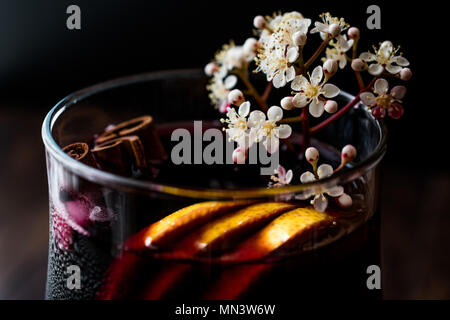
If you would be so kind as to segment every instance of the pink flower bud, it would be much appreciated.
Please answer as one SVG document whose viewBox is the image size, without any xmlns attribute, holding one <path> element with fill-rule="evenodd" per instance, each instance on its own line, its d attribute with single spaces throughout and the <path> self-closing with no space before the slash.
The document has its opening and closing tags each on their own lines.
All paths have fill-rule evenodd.
<svg viewBox="0 0 450 320">
<path fill-rule="evenodd" d="M 293 103 L 293 97 L 291 96 L 287 96 L 282 99 L 280 103 L 282 108 L 286 110 L 291 110 L 295 107 Z"/>
<path fill-rule="evenodd" d="M 260 30 L 264 28 L 265 27 L 267 22 L 266 21 L 264 17 L 260 15 L 259 15 L 255 17 L 253 21 L 253 24 L 255 28 Z"/>
<path fill-rule="evenodd" d="M 238 89 L 234 89 L 228 93 L 228 101 L 232 104 L 238 106 L 239 106 L 245 101 L 244 94 Z"/>
<path fill-rule="evenodd" d="M 353 70 L 359 72 L 364 71 L 366 67 L 366 63 L 361 59 L 357 58 L 352 60 L 351 66 Z"/>
<path fill-rule="evenodd" d="M 204 71 L 207 76 L 212 76 L 219 68 L 219 67 L 216 63 L 210 62 L 205 66 Z"/>
<path fill-rule="evenodd" d="M 332 75 L 336 73 L 338 69 L 338 64 L 336 60 L 334 59 L 328 59 L 324 62 L 323 67 L 323 69 L 326 75 L 327 74 Z"/>
<path fill-rule="evenodd" d="M 337 204 L 342 208 L 348 208 L 352 206 L 352 199 L 348 194 L 344 193 L 342 195 L 337 198 L 336 199 Z"/>
<path fill-rule="evenodd" d="M 234 163 L 240 164 L 244 164 L 247 156 L 246 151 L 244 148 L 238 147 L 233 151 L 232 158 Z"/>
<path fill-rule="evenodd" d="M 341 152 L 341 162 L 343 163 L 347 163 L 353 161 L 356 157 L 357 153 L 356 148 L 352 145 L 349 144 L 344 147 Z"/>
<path fill-rule="evenodd" d="M 296 31 L 292 37 L 292 39 L 295 45 L 300 46 L 304 46 L 306 43 L 307 39 L 307 35 L 299 31 Z"/>
<path fill-rule="evenodd" d="M 411 79 L 412 75 L 412 70 L 411 72 L 410 68 L 403 68 L 400 72 L 400 79 L 404 81 L 407 81 Z"/>
<path fill-rule="evenodd" d="M 319 157 L 319 152 L 316 148 L 312 147 L 310 147 L 306 149 L 305 154 L 306 160 L 310 163 L 314 163 L 318 161 Z"/>
<path fill-rule="evenodd" d="M 338 36 L 341 32 L 341 28 L 338 23 L 334 23 L 330 25 L 328 31 L 331 35 L 333 37 L 334 37 Z"/>
<path fill-rule="evenodd" d="M 328 100 L 325 104 L 324 108 L 326 112 L 331 113 L 335 113 L 337 111 L 338 107 L 338 105 L 336 101 L 332 100 Z"/>
<path fill-rule="evenodd" d="M 356 27 L 352 27 L 350 28 L 349 28 L 347 33 L 350 40 L 351 39 L 359 39 L 360 35 L 360 30 Z"/>
</svg>

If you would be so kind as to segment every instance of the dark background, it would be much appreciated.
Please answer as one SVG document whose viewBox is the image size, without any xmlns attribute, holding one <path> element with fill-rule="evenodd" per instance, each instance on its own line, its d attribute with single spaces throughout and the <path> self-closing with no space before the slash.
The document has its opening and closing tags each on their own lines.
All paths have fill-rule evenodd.
<svg viewBox="0 0 450 320">
<path fill-rule="evenodd" d="M 221 45 L 232 38 L 239 44 L 251 35 L 253 17 L 257 14 L 266 15 L 278 10 L 286 11 L 297 10 L 314 20 L 320 12 L 329 11 L 336 16 L 344 16 L 350 24 L 360 27 L 362 35 L 361 50 L 386 39 L 402 46 L 402 50 L 410 62 L 414 75 L 408 86 L 404 117 L 397 121 L 388 121 L 390 132 L 388 151 L 383 167 L 382 200 L 382 264 L 384 294 L 386 298 L 450 298 L 450 236 L 448 232 L 450 225 L 450 175 L 447 158 L 449 110 L 443 76 L 449 73 L 449 62 L 444 50 L 448 29 L 438 2 L 378 1 L 274 1 L 270 3 L 235 1 L 116 1 L 10 0 L 0 2 L 0 279 L 0 299 L 42 298 L 44 293 L 48 232 L 48 208 L 44 150 L 40 136 L 40 127 L 45 114 L 59 99 L 76 90 L 115 77 L 156 70 L 203 67 Z M 66 25 L 66 7 L 74 3 L 81 7 L 81 30 L 67 30 Z M 381 7 L 381 30 L 367 30 L 366 25 L 366 9 L 372 3 Z M 352 84 L 339 84 L 347 90 Z"/>
</svg>

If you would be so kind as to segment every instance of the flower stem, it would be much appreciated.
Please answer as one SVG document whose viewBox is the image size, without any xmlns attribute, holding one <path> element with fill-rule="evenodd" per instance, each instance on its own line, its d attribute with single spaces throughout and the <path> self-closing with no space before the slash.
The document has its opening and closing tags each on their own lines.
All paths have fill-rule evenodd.
<svg viewBox="0 0 450 320">
<path fill-rule="evenodd" d="M 356 96 L 356 97 L 340 110 L 334 114 L 334 115 L 323 121 L 309 130 L 309 134 L 315 134 L 329 124 L 333 122 L 339 118 L 347 112 L 359 102 L 361 93 L 367 91 L 371 88 L 377 77 L 374 77 L 367 87 L 363 88 Z"/>
<path fill-rule="evenodd" d="M 279 121 L 279 123 L 288 123 L 299 122 L 303 121 L 303 116 L 301 115 L 299 116 L 286 118 Z"/>
<path fill-rule="evenodd" d="M 247 91 L 250 96 L 253 96 L 257 103 L 259 105 L 263 112 L 266 112 L 268 108 L 265 99 L 264 100 L 257 91 L 249 79 L 248 72 L 245 70 L 238 70 L 234 71 L 234 73 L 239 76 L 239 77 L 247 88 Z"/>
<path fill-rule="evenodd" d="M 302 153 L 304 153 L 308 147 L 310 143 L 310 133 L 308 115 L 308 108 L 304 107 L 302 111 L 302 119 L 303 117 L 302 124 L 302 134 L 303 138 L 302 145 Z"/>
<path fill-rule="evenodd" d="M 269 82 L 266 87 L 262 96 L 262 100 L 265 102 L 266 102 L 269 96 L 273 86 L 273 83 L 271 82 Z"/>
<path fill-rule="evenodd" d="M 331 39 L 332 38 L 328 35 L 327 34 L 326 38 L 321 44 L 315 52 L 308 60 L 304 65 L 304 71 L 306 71 L 312 64 L 318 58 L 322 52 L 326 47 Z"/>
<path fill-rule="evenodd" d="M 364 87 L 364 83 L 361 75 L 360 72 L 356 71 L 355 70 L 355 74 L 360 90 L 363 90 L 365 86 Z"/>
</svg>

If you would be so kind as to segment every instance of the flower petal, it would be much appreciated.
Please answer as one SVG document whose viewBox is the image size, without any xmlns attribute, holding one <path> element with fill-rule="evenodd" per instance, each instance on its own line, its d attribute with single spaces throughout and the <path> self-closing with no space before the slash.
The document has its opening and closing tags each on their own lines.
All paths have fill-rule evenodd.
<svg viewBox="0 0 450 320">
<path fill-rule="evenodd" d="M 376 102 L 376 97 L 372 94 L 374 93 L 368 92 L 364 92 L 360 94 L 361 101 L 362 101 L 365 105 L 370 106 L 374 105 Z"/>
<path fill-rule="evenodd" d="M 286 175 L 286 171 L 284 167 L 280 165 L 279 164 L 276 170 L 275 171 L 275 175 L 278 171 L 278 176 L 280 177 L 284 177 Z"/>
<path fill-rule="evenodd" d="M 387 92 L 389 87 L 389 85 L 388 81 L 382 78 L 375 80 L 374 88 L 374 92 L 378 94 L 383 94 Z"/>
<path fill-rule="evenodd" d="M 344 188 L 341 186 L 338 185 L 327 189 L 326 193 L 329 195 L 333 197 L 337 197 L 341 196 L 344 192 Z"/>
<path fill-rule="evenodd" d="M 316 85 L 318 85 L 322 79 L 323 75 L 323 71 L 322 66 L 318 65 L 312 72 L 311 77 L 311 84 Z"/>
<path fill-rule="evenodd" d="M 300 91 L 301 90 L 309 83 L 307 79 L 302 75 L 297 75 L 293 80 L 291 84 L 291 89 L 296 91 Z"/>
<path fill-rule="evenodd" d="M 395 74 L 399 73 L 402 69 L 402 67 L 394 65 L 390 63 L 389 63 L 386 65 L 386 69 L 389 73 L 394 74 Z"/>
<path fill-rule="evenodd" d="M 300 177 L 300 181 L 303 183 L 308 183 L 316 181 L 316 179 L 313 173 L 306 171 Z"/>
<path fill-rule="evenodd" d="M 250 108 L 250 102 L 248 101 L 244 101 L 240 106 L 238 110 L 239 116 L 245 118 L 249 114 Z"/>
<path fill-rule="evenodd" d="M 372 113 L 373 117 L 377 119 L 384 118 L 386 112 L 384 108 L 380 106 L 376 106 L 376 107 L 372 109 Z"/>
<path fill-rule="evenodd" d="M 267 136 L 266 141 L 265 139 L 264 144 L 268 153 L 272 154 L 278 151 L 279 147 L 279 139 L 276 137 L 272 136 Z"/>
<path fill-rule="evenodd" d="M 326 83 L 323 87 L 324 92 L 323 95 L 328 98 L 332 98 L 338 95 L 340 91 L 340 89 L 336 86 L 332 84 Z"/>
<path fill-rule="evenodd" d="M 324 102 L 320 100 L 317 99 L 313 99 L 309 106 L 309 111 L 312 116 L 317 118 L 319 117 L 323 114 L 324 110 Z"/>
<path fill-rule="evenodd" d="M 392 59 L 392 60 L 399 65 L 404 67 L 409 65 L 409 61 L 405 58 L 401 56 L 397 56 Z"/>
<path fill-rule="evenodd" d="M 283 109 L 277 106 L 273 106 L 268 109 L 267 114 L 268 119 L 275 122 L 281 120 L 283 117 Z"/>
<path fill-rule="evenodd" d="M 368 62 L 375 61 L 376 55 L 372 54 L 374 53 L 366 52 L 364 52 L 360 54 L 359 58 L 365 61 L 366 62 Z"/>
<path fill-rule="evenodd" d="M 224 85 L 226 89 L 230 89 L 234 87 L 236 84 L 238 79 L 237 78 L 235 75 L 229 75 L 224 81 Z"/>
<path fill-rule="evenodd" d="M 324 212 L 326 209 L 328 205 L 328 201 L 326 197 L 322 194 L 318 194 L 320 195 L 316 195 L 313 201 L 313 204 L 315 209 L 320 212 Z"/>
<path fill-rule="evenodd" d="M 292 47 L 288 49 L 286 53 L 286 59 L 291 63 L 295 61 L 298 57 L 299 56 L 298 47 Z"/>
<path fill-rule="evenodd" d="M 310 33 L 322 32 L 327 33 L 328 31 L 328 25 L 325 24 L 320 22 L 315 22 L 315 28 L 311 29 Z"/>
<path fill-rule="evenodd" d="M 404 113 L 404 109 L 402 105 L 395 103 L 397 104 L 393 104 L 389 107 L 388 112 L 389 116 L 394 119 L 399 119 L 403 114 Z"/>
<path fill-rule="evenodd" d="M 347 60 L 345 56 L 343 55 L 341 55 L 339 59 L 339 67 L 340 69 L 344 69 L 347 64 Z"/>
<path fill-rule="evenodd" d="M 290 67 L 286 70 L 286 80 L 287 82 L 292 81 L 295 77 L 295 68 L 292 66 Z"/>
<path fill-rule="evenodd" d="M 277 128 L 277 134 L 280 139 L 284 139 L 288 138 L 291 134 L 292 133 L 292 129 L 289 125 L 283 124 Z"/>
<path fill-rule="evenodd" d="M 379 51 L 381 53 L 386 57 L 388 57 L 392 54 L 393 50 L 393 46 L 392 42 L 388 41 L 384 41 L 380 46 Z"/>
<path fill-rule="evenodd" d="M 292 180 L 293 176 L 293 172 L 292 170 L 288 170 L 285 176 L 285 182 L 286 184 L 290 184 L 290 183 Z"/>
<path fill-rule="evenodd" d="M 368 72 L 372 75 L 377 76 L 381 74 L 384 70 L 384 67 L 381 65 L 377 63 L 373 64 L 371 64 L 368 69 Z"/>
<path fill-rule="evenodd" d="M 256 127 L 260 125 L 262 121 L 264 121 L 266 118 L 265 114 L 262 111 L 256 110 L 250 113 L 248 120 L 248 127 L 253 128 L 251 127 Z"/>
<path fill-rule="evenodd" d="M 396 99 L 401 99 L 405 96 L 406 92 L 406 87 L 401 85 L 398 85 L 391 89 L 391 92 L 390 92 L 393 98 L 394 97 Z"/>
<path fill-rule="evenodd" d="M 302 108 L 306 106 L 307 105 L 309 100 L 307 96 L 302 93 L 299 93 L 295 95 L 292 100 L 293 105 L 298 108 Z"/>
<path fill-rule="evenodd" d="M 286 82 L 286 78 L 285 73 L 280 71 L 274 77 L 272 81 L 275 88 L 279 88 L 285 86 Z"/>
<path fill-rule="evenodd" d="M 319 178 L 319 179 L 323 179 L 328 177 L 332 175 L 333 173 L 333 169 L 331 165 L 327 164 L 323 164 L 319 166 L 317 170 L 317 174 Z"/>
</svg>

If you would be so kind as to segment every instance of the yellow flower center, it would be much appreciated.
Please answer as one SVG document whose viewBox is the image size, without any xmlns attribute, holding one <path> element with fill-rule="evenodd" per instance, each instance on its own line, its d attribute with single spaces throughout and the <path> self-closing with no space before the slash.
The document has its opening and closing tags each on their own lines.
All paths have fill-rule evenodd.
<svg viewBox="0 0 450 320">
<path fill-rule="evenodd" d="M 239 117 L 235 123 L 234 122 L 234 127 L 237 128 L 244 130 L 248 129 L 247 128 L 246 120 L 243 118 Z"/>
<path fill-rule="evenodd" d="M 380 94 L 376 99 L 378 105 L 382 107 L 387 109 L 393 102 L 393 98 L 388 94 Z"/>
<path fill-rule="evenodd" d="M 319 94 L 320 90 L 320 86 L 318 85 L 314 85 L 310 83 L 307 83 L 304 90 L 305 95 L 309 97 L 309 98 L 313 98 L 317 96 Z"/>
<path fill-rule="evenodd" d="M 264 131 L 266 135 L 269 135 L 274 128 L 276 127 L 276 123 L 273 121 L 269 121 L 271 120 L 267 121 L 261 126 L 261 129 Z"/>
</svg>

